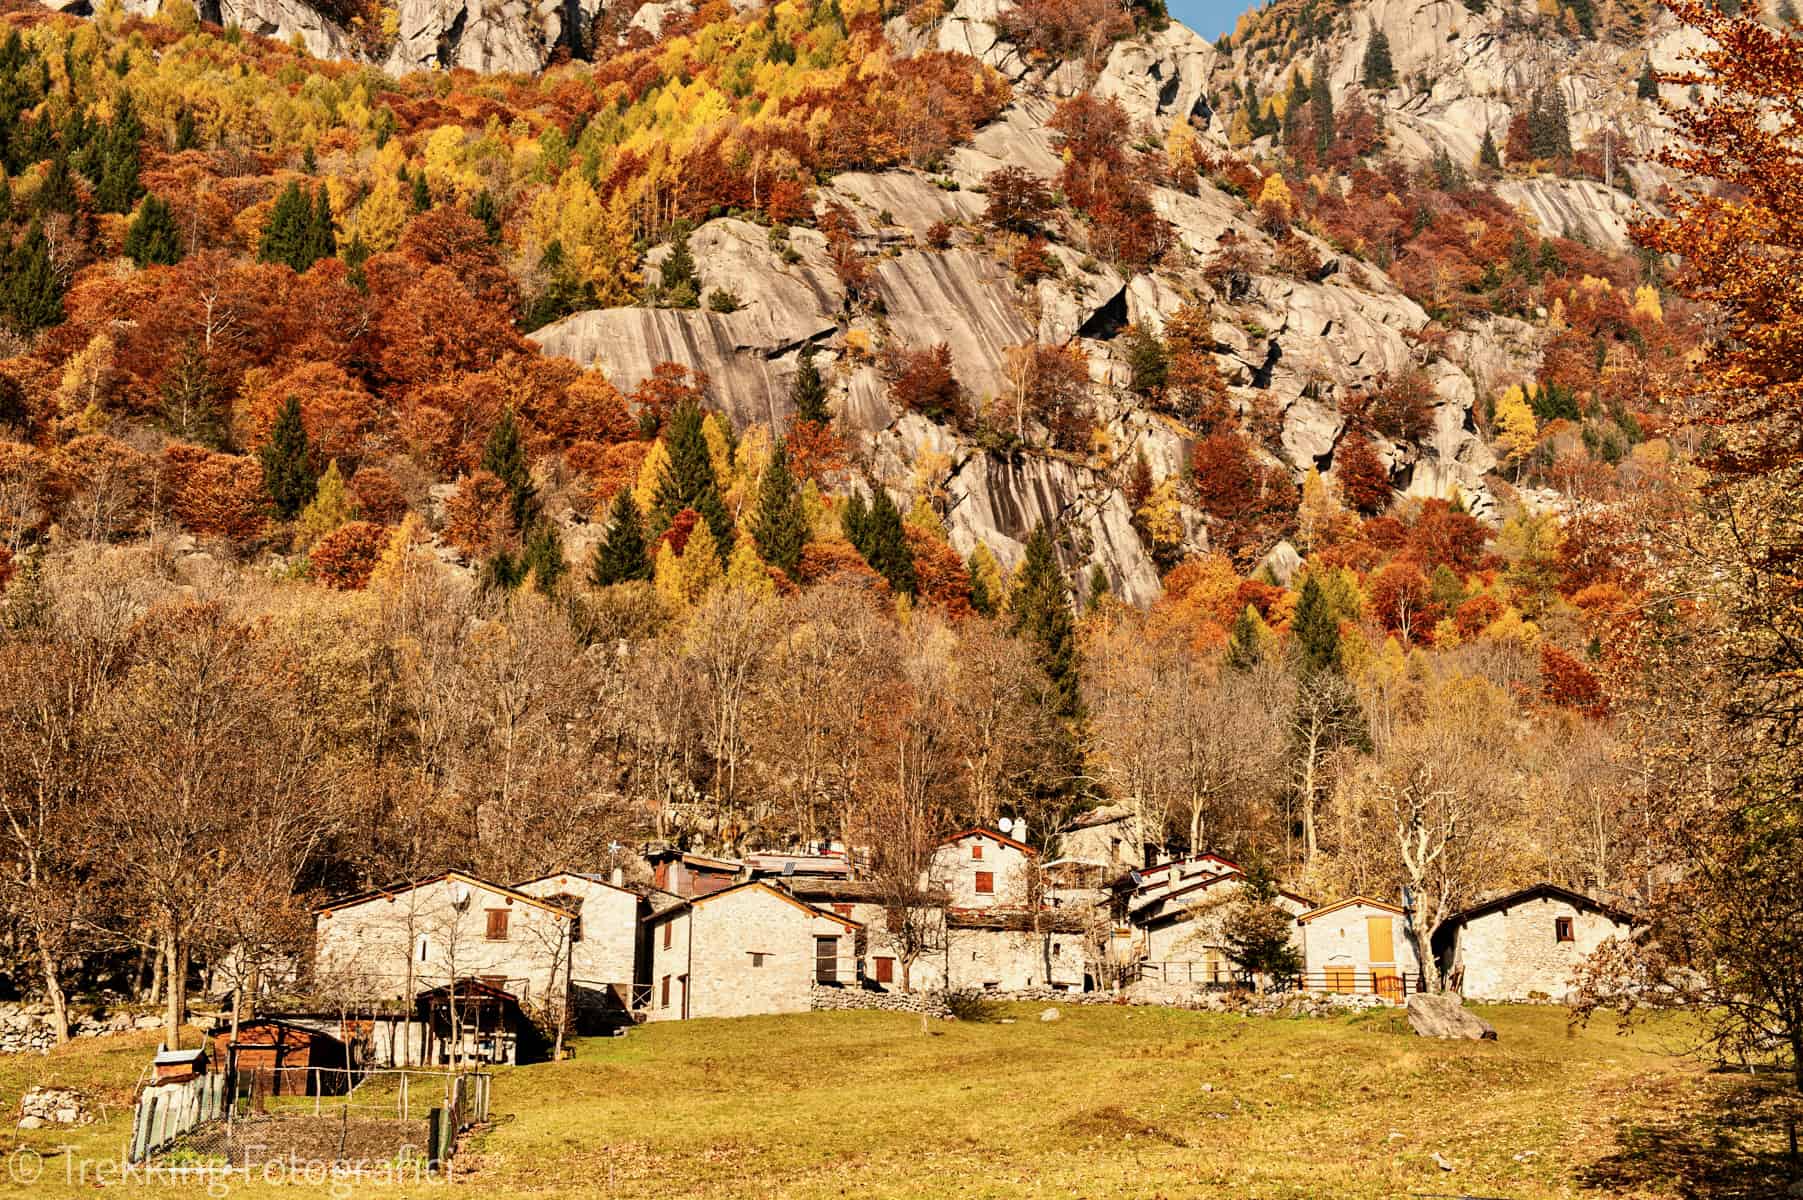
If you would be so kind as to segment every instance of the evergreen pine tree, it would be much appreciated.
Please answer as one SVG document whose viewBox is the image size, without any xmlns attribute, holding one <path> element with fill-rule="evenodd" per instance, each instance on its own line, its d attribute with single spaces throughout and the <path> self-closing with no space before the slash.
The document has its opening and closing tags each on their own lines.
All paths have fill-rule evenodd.
<svg viewBox="0 0 1803 1200">
<path fill-rule="evenodd" d="M 124 243 L 124 252 L 140 268 L 154 264 L 173 265 L 182 258 L 179 235 L 170 207 L 159 197 L 151 193 L 142 200 L 128 228 Z"/>
<path fill-rule="evenodd" d="M 995 597 L 991 595 L 989 585 L 985 573 L 980 570 L 980 564 L 977 556 L 974 552 L 967 561 L 967 567 L 971 583 L 970 590 L 970 601 L 972 609 L 981 616 L 990 617 L 995 615 L 996 607 Z"/>
<path fill-rule="evenodd" d="M 1374 91 L 1384 91 L 1395 85 L 1395 74 L 1389 41 L 1383 30 L 1374 28 L 1363 59 L 1361 76 L 1364 87 Z"/>
<path fill-rule="evenodd" d="M 304 272 L 313 262 L 308 256 L 313 209 L 310 199 L 297 182 L 290 182 L 278 196 L 259 243 L 258 256 L 260 262 L 286 264 L 297 273 Z"/>
<path fill-rule="evenodd" d="M 36 195 L 36 208 L 40 215 L 56 212 L 75 214 L 78 202 L 74 181 L 67 158 L 59 154 L 53 157 Z"/>
<path fill-rule="evenodd" d="M 1649 59 L 1644 62 L 1643 69 L 1637 80 L 1637 98 L 1644 100 L 1656 100 L 1659 96 L 1659 81 Z"/>
<path fill-rule="evenodd" d="M 305 255 L 308 266 L 322 259 L 333 257 L 337 251 L 332 212 L 327 188 L 322 184 L 316 191 L 309 212 L 305 240 Z"/>
<path fill-rule="evenodd" d="M 493 195 L 485 188 L 474 200 L 471 211 L 472 217 L 483 224 L 489 241 L 493 244 L 499 244 L 502 230 L 501 217 Z"/>
<path fill-rule="evenodd" d="M 907 543 L 901 514 L 883 487 L 872 486 L 873 497 L 862 519 L 858 521 L 858 536 L 854 537 L 849 527 L 847 533 L 868 564 L 887 580 L 892 590 L 899 595 L 914 596 L 918 586 L 913 555 Z"/>
<path fill-rule="evenodd" d="M 47 241 L 40 223 L 34 222 L 25 236 L 11 252 L 4 276 L 3 297 L 7 317 L 17 332 L 28 334 L 61 322 L 63 318 L 62 286 L 51 264 Z"/>
<path fill-rule="evenodd" d="M 688 238 L 689 230 L 686 222 L 679 221 L 672 229 L 670 250 L 662 262 L 660 276 L 660 302 L 664 307 L 681 308 L 694 308 L 698 301 L 698 280 L 695 273 L 695 266 Z"/>
<path fill-rule="evenodd" d="M 1479 156 L 1480 166 L 1492 171 L 1500 171 L 1502 167 L 1501 157 L 1491 131 L 1486 129 Z"/>
<path fill-rule="evenodd" d="M 184 104 L 178 111 L 175 126 L 175 140 L 174 149 L 178 153 L 199 147 L 199 133 L 192 110 Z"/>
<path fill-rule="evenodd" d="M 685 508 L 692 508 L 708 523 L 715 545 L 731 547 L 732 521 L 720 493 L 703 427 L 704 418 L 699 406 L 685 400 L 671 415 L 666 440 L 669 461 L 656 490 L 650 529 L 659 532 L 669 528 L 676 514 Z"/>
<path fill-rule="evenodd" d="M 1339 624 L 1332 604 L 1312 572 L 1304 581 L 1292 624 L 1305 676 L 1325 672 L 1338 673 L 1341 665 Z"/>
<path fill-rule="evenodd" d="M 1262 621 L 1254 607 L 1248 604 L 1235 621 L 1230 633 L 1225 660 L 1227 667 L 1237 671 L 1249 671 L 1263 660 L 1265 647 L 1265 634 Z"/>
<path fill-rule="evenodd" d="M 422 213 L 429 210 L 432 206 L 432 198 L 423 167 L 418 173 L 413 175 L 411 185 L 410 208 L 415 213 Z"/>
<path fill-rule="evenodd" d="M 504 410 L 486 442 L 479 467 L 497 477 L 508 489 L 511 514 L 516 528 L 524 535 L 531 529 L 537 518 L 536 486 L 532 482 L 525 448 L 512 408 Z"/>
<path fill-rule="evenodd" d="M 830 421 L 830 414 L 826 405 L 826 386 L 814 362 L 814 353 L 811 346 L 802 353 L 798 369 L 791 385 L 790 398 L 796 409 L 797 419 L 824 425 Z"/>
<path fill-rule="evenodd" d="M 95 202 L 99 211 L 121 213 L 130 212 L 143 191 L 139 181 L 139 150 L 143 131 L 129 92 L 124 92 L 118 110 L 102 138 L 98 139 L 100 158 Z"/>
<path fill-rule="evenodd" d="M 1102 564 L 1098 563 L 1093 565 L 1088 577 L 1086 601 L 1087 610 L 1093 612 L 1098 608 L 1102 600 L 1110 591 L 1110 585 L 1107 573 Z"/>
<path fill-rule="evenodd" d="M 1310 104 L 1317 154 L 1324 157 L 1335 138 L 1335 117 L 1326 64 L 1322 55 L 1318 52 L 1314 60 L 1310 84 Z"/>
<path fill-rule="evenodd" d="M 1064 575 L 1058 563 L 1050 531 L 1041 522 L 1027 541 L 1025 557 L 1012 596 L 1013 634 L 1032 642 L 1038 662 L 1047 677 L 1046 708 L 1064 719 L 1078 719 L 1083 713 L 1076 632 Z"/>
<path fill-rule="evenodd" d="M 552 595 L 569 567 L 564 555 L 561 536 L 555 523 L 547 519 L 540 519 L 526 539 L 520 561 L 520 580 L 530 579 L 541 594 Z"/>
<path fill-rule="evenodd" d="M 810 525 L 799 486 L 788 467 L 785 447 L 779 442 L 774 449 L 760 481 L 756 512 L 752 516 L 751 531 L 759 556 L 768 564 L 779 567 L 793 577 L 796 573 L 810 533 Z"/>
<path fill-rule="evenodd" d="M 298 399 L 291 396 L 282 404 L 268 439 L 259 453 L 265 489 L 279 517 L 293 519 L 315 496 L 317 477 L 310 460 L 309 443 Z"/>
<path fill-rule="evenodd" d="M 361 290 L 368 288 L 364 267 L 371 254 L 370 248 L 359 231 L 354 233 L 350 244 L 346 247 L 343 258 L 347 268 L 347 278 L 351 284 Z"/>
<path fill-rule="evenodd" d="M 633 580 L 649 580 L 652 576 L 652 564 L 647 554 L 645 533 L 642 517 L 630 487 L 621 486 L 614 499 L 607 527 L 591 558 L 589 580 L 592 586 L 602 587 Z"/>
</svg>

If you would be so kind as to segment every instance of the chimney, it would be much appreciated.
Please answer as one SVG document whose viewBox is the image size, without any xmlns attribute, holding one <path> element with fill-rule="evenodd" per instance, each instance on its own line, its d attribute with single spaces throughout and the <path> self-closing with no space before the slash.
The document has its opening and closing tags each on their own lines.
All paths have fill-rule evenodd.
<svg viewBox="0 0 1803 1200">
<path fill-rule="evenodd" d="M 624 879 L 624 875 L 623 868 L 616 866 L 610 871 L 610 883 L 615 887 L 623 887 Z"/>
<path fill-rule="evenodd" d="M 1027 827 L 1024 819 L 1017 818 L 1014 823 L 1011 835 L 1015 840 L 1023 843 L 1027 843 Z"/>
</svg>

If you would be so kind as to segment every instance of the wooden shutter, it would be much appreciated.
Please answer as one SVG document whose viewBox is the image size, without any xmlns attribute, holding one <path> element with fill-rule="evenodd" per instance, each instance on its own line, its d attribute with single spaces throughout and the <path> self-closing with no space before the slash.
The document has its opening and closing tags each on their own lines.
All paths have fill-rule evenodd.
<svg viewBox="0 0 1803 1200">
<path fill-rule="evenodd" d="M 994 877 L 993 872 L 981 871 L 975 873 L 975 891 L 979 894 L 994 894 Z"/>
<path fill-rule="evenodd" d="M 875 980 L 880 983 L 893 983 L 895 960 L 891 957 L 878 957 L 874 959 L 875 967 Z"/>
<path fill-rule="evenodd" d="M 1390 964 L 1396 961 L 1394 943 L 1392 918 L 1387 917 L 1368 917 L 1366 921 L 1367 925 L 1369 950 L 1368 961 L 1374 964 Z"/>
<path fill-rule="evenodd" d="M 836 983 L 838 979 L 838 944 L 840 940 L 836 937 L 821 936 L 816 938 L 816 982 L 825 983 Z"/>
<path fill-rule="evenodd" d="M 493 941 L 503 941 L 509 938 L 509 911 L 505 909 L 487 909 L 486 914 L 487 921 L 486 932 L 487 939 Z"/>
</svg>

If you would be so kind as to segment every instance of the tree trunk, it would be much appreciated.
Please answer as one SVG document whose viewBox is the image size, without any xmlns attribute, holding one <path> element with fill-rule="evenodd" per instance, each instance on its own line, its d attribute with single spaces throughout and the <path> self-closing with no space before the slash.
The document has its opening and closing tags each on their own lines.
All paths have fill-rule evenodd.
<svg viewBox="0 0 1803 1200">
<path fill-rule="evenodd" d="M 53 957 L 40 940 L 39 951 L 46 995 L 51 1007 L 51 1017 L 56 1044 L 63 1045 L 69 1041 L 69 1026 L 66 996 L 59 980 Z"/>
<path fill-rule="evenodd" d="M 166 926 L 164 936 L 167 961 L 166 978 L 167 993 L 165 1007 L 165 1049 L 175 1050 L 180 1047 L 180 1031 L 187 1014 L 186 978 L 187 974 L 187 950 L 179 933 L 171 926 Z"/>
</svg>

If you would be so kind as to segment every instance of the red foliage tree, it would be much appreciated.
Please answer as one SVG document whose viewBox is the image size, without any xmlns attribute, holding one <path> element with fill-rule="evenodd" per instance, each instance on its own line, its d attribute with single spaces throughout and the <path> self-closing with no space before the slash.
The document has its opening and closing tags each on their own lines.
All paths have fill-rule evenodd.
<svg viewBox="0 0 1803 1200">
<path fill-rule="evenodd" d="M 1390 502 L 1391 490 L 1389 474 L 1367 437 L 1353 430 L 1344 437 L 1335 453 L 1333 467 L 1342 497 L 1347 505 L 1359 513 L 1372 514 L 1382 511 Z"/>
<path fill-rule="evenodd" d="M 460 479 L 455 489 L 445 503 L 445 539 L 468 558 L 485 558 L 512 546 L 517 534 L 512 518 L 510 497 L 506 485 L 492 473 L 478 470 Z"/>
<path fill-rule="evenodd" d="M 185 528 L 198 536 L 220 538 L 241 549 L 263 534 L 267 523 L 260 465 L 252 458 L 210 452 L 202 448 L 179 444 L 164 451 L 163 474 L 172 512 Z"/>
<path fill-rule="evenodd" d="M 1243 436 L 1233 433 L 1217 433 L 1201 440 L 1192 454 L 1198 503 L 1213 519 L 1214 540 L 1243 569 L 1249 568 L 1293 523 L 1298 491 L 1283 468 L 1259 460 Z"/>
<path fill-rule="evenodd" d="M 1373 614 L 1386 632 L 1399 636 L 1406 642 L 1431 642 L 1433 629 L 1441 614 L 1433 599 L 1427 579 L 1415 565 L 1406 561 L 1394 561 L 1372 576 L 1365 585 Z"/>
<path fill-rule="evenodd" d="M 357 470 L 347 486 L 355 513 L 366 521 L 384 525 L 398 523 L 407 511 L 407 501 L 399 484 L 391 473 L 380 466 L 366 465 Z"/>
<path fill-rule="evenodd" d="M 1490 534 L 1485 525 L 1465 512 L 1456 510 L 1445 500 L 1430 500 L 1423 503 L 1421 514 L 1408 534 L 1405 553 L 1430 573 L 1436 566 L 1445 565 L 1463 577 L 1476 569 L 1483 557 Z"/>
<path fill-rule="evenodd" d="M 1461 638 L 1474 638 L 1503 614 L 1504 609 L 1500 602 L 1488 594 L 1480 594 L 1470 598 L 1460 605 L 1454 615 L 1454 624 Z"/>
<path fill-rule="evenodd" d="M 369 521 L 354 521 L 345 524 L 325 536 L 312 547 L 308 560 L 314 578 L 337 590 L 359 590 L 365 587 L 386 546 L 389 534 L 383 526 Z"/>
<path fill-rule="evenodd" d="M 913 558 L 917 582 L 917 597 L 921 602 L 937 606 L 955 619 L 969 616 L 972 612 L 969 601 L 971 582 L 967 566 L 961 557 L 944 541 L 922 529 L 909 524 L 906 528 L 906 539 Z"/>
<path fill-rule="evenodd" d="M 673 362 L 665 361 L 655 365 L 652 374 L 641 380 L 629 394 L 628 399 L 642 416 L 648 414 L 657 427 L 661 428 L 673 412 L 685 402 L 705 407 L 709 385 L 707 374 Z"/>
<path fill-rule="evenodd" d="M 991 172 L 984 180 L 987 197 L 985 220 L 996 227 L 1025 233 L 1035 231 L 1052 208 L 1052 191 L 1044 180 L 1024 168 L 1009 166 Z"/>
<path fill-rule="evenodd" d="M 903 347 L 891 347 L 885 350 L 882 360 L 882 372 L 888 383 L 890 398 L 906 411 L 918 412 L 936 422 L 961 424 L 966 416 L 963 390 L 953 372 L 951 355 L 947 344 L 942 343 L 929 348 L 916 350 Z"/>
<path fill-rule="evenodd" d="M 1573 709 L 1592 717 L 1601 717 L 1607 713 L 1607 704 L 1600 683 L 1592 672 L 1577 658 L 1550 643 L 1543 643 L 1540 656 L 1541 696 L 1546 703 Z"/>
</svg>

